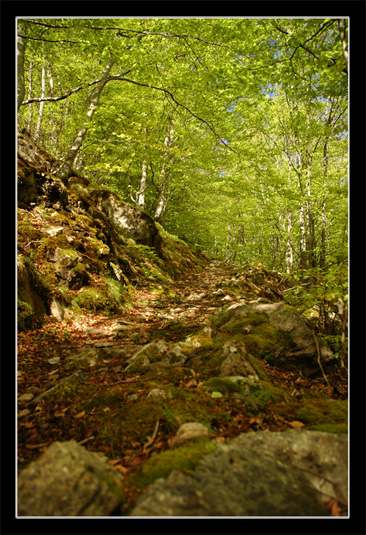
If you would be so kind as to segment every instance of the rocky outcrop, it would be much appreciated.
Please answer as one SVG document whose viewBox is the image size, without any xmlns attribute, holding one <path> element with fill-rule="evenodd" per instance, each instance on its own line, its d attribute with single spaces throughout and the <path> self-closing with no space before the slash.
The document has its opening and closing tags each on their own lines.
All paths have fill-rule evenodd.
<svg viewBox="0 0 366 535">
<path fill-rule="evenodd" d="M 23 258 L 27 258 L 27 272 L 37 272 L 38 279 L 49 290 L 50 302 L 46 301 L 42 305 L 36 295 L 40 296 L 37 288 L 31 286 L 36 277 L 28 276 L 28 283 L 24 269 L 20 276 L 22 294 L 20 306 L 21 315 L 20 329 L 26 329 L 39 324 L 47 313 L 60 320 L 65 317 L 65 307 L 82 308 L 109 313 L 121 310 L 126 299 L 131 299 L 132 292 L 129 286 L 131 280 L 162 278 L 166 280 L 185 269 L 198 269 L 201 261 L 205 261 L 203 255 L 196 254 L 182 243 L 174 242 L 153 220 L 149 215 L 121 200 L 115 193 L 91 186 L 89 180 L 72 170 L 66 184 L 54 174 L 59 162 L 24 133 L 20 133 L 18 139 L 18 248 Z M 23 285 L 29 288 L 23 291 Z M 182 255 L 183 250 L 188 254 Z"/>
<path fill-rule="evenodd" d="M 277 516 L 329 516 L 329 511 L 325 505 L 324 492 L 331 495 L 338 494 L 339 499 L 347 500 L 347 437 L 337 436 L 335 440 L 333 434 L 298 431 L 293 430 L 283 433 L 262 432 L 243 434 L 227 444 L 218 444 L 216 451 L 204 457 L 197 466 L 194 472 L 189 475 L 176 471 L 171 472 L 168 478 L 156 480 L 144 494 L 140 496 L 130 516 L 241 516 L 246 517 Z"/>
<path fill-rule="evenodd" d="M 18 515 L 34 517 L 43 516 L 109 516 L 115 508 L 123 502 L 123 477 L 114 469 L 97 453 L 89 452 L 75 441 L 71 440 L 67 442 L 55 442 L 35 461 L 21 471 L 18 480 Z"/>
<path fill-rule="evenodd" d="M 44 317 L 49 312 L 50 298 L 50 290 L 38 274 L 28 259 L 22 255 L 18 255 L 17 261 L 18 279 L 18 286 L 17 290 L 18 296 L 18 322 L 20 330 L 35 328 L 41 324 Z"/>
<path fill-rule="evenodd" d="M 138 208 L 131 205 L 120 200 L 118 196 L 110 191 L 94 190 L 91 195 L 95 208 L 103 212 L 113 223 L 117 228 L 122 230 L 125 235 L 134 239 L 136 243 L 148 246 L 154 248 L 157 253 L 161 254 L 161 248 L 162 240 L 157 227 L 153 219 L 147 214 L 143 212 Z"/>
</svg>

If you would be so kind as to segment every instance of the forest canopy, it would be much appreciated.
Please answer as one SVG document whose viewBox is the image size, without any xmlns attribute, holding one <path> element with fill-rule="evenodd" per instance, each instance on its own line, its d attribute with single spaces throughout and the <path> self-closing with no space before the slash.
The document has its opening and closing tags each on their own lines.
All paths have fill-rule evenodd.
<svg viewBox="0 0 366 535">
<path fill-rule="evenodd" d="M 17 31 L 18 127 L 25 130 L 63 163 L 57 173 L 66 181 L 72 169 L 89 178 L 94 184 L 118 193 L 123 199 L 140 207 L 168 230 L 212 255 L 237 263 L 260 261 L 271 269 L 289 273 L 298 268 L 319 269 L 346 261 L 348 243 L 348 19 L 300 18 L 168 18 L 18 18 Z"/>
</svg>

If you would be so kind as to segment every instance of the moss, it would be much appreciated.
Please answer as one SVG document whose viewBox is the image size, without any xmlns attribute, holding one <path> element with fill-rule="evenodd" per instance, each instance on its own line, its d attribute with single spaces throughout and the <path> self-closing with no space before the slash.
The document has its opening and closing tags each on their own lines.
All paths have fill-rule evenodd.
<svg viewBox="0 0 366 535">
<path fill-rule="evenodd" d="M 253 412 L 256 413 L 260 410 L 264 408 L 267 403 L 274 400 L 273 391 L 267 385 L 262 383 L 257 385 L 251 385 L 248 393 L 244 393 L 244 403 L 249 413 Z"/>
<path fill-rule="evenodd" d="M 242 388 L 240 386 L 229 379 L 220 377 L 213 377 L 206 381 L 203 386 L 210 392 L 216 391 L 221 393 L 225 395 L 226 394 L 242 392 Z"/>
<path fill-rule="evenodd" d="M 269 379 L 266 371 L 264 366 L 260 360 L 259 358 L 253 357 L 251 354 L 247 353 L 246 358 L 254 369 L 258 376 L 261 380 L 269 382 Z"/>
<path fill-rule="evenodd" d="M 299 420 L 305 424 L 307 429 L 317 431 L 347 433 L 348 427 L 348 405 L 347 400 L 336 400 L 321 397 L 305 398 L 298 400 L 287 396 L 286 402 L 278 403 L 271 408 L 274 412 L 289 421 L 294 420 Z"/>
<path fill-rule="evenodd" d="M 271 363 L 275 362 L 280 352 L 281 348 L 287 347 L 292 344 L 291 336 L 287 333 L 280 330 L 273 325 L 268 323 L 262 323 L 254 328 L 245 338 L 245 344 L 248 351 L 250 353 L 254 356 L 259 358 L 263 358 Z"/>
<path fill-rule="evenodd" d="M 238 319 L 225 325 L 224 329 L 229 332 L 238 332 L 245 331 L 245 327 L 252 326 L 257 326 L 265 323 L 266 325 L 269 321 L 268 315 L 264 313 L 251 313 L 243 317 Z M 235 313 L 235 309 L 233 312 Z"/>
<path fill-rule="evenodd" d="M 342 420 L 344 425 L 347 421 L 348 413 L 348 405 L 347 401 L 327 399 L 321 399 L 304 399 L 300 408 L 296 412 L 296 418 L 301 421 L 307 424 L 325 424 L 323 423 L 331 424 L 338 423 Z"/>
<path fill-rule="evenodd" d="M 193 472 L 196 466 L 202 457 L 215 451 L 216 445 L 205 438 L 200 438 L 172 450 L 165 451 L 147 460 L 139 470 L 131 477 L 130 482 L 135 488 L 144 489 L 154 481 L 159 478 L 166 478 L 170 474 L 172 470 L 177 470 L 189 473 Z"/>
<path fill-rule="evenodd" d="M 26 330 L 26 329 L 31 327 L 33 323 L 32 318 L 34 311 L 32 306 L 28 302 L 18 299 L 17 311 L 18 317 L 18 327 L 20 331 Z"/>
<path fill-rule="evenodd" d="M 83 287 L 78 293 L 74 299 L 74 304 L 80 308 L 84 308 L 88 310 L 105 312 L 107 313 L 116 311 L 121 305 L 123 301 L 121 296 L 117 296 L 110 291 L 110 285 L 103 286 Z"/>
</svg>

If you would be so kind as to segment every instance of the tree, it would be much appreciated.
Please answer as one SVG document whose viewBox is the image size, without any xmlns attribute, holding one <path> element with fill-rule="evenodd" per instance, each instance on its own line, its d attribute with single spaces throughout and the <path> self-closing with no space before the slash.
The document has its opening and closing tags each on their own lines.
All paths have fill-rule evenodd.
<svg viewBox="0 0 366 535">
<path fill-rule="evenodd" d="M 21 24 L 27 45 L 24 57 L 24 82 L 23 104 L 18 113 L 20 126 L 27 125 L 56 156 L 64 160 L 60 175 L 66 178 L 72 166 L 87 173 L 93 182 L 118 192 L 125 199 L 133 202 L 170 229 L 207 249 L 237 262 L 259 260 L 271 267 L 289 272 L 301 265 L 305 267 L 324 266 L 339 242 L 347 244 L 347 106 L 348 72 L 347 19 L 22 19 Z M 37 116 L 30 107 L 43 104 Z"/>
</svg>

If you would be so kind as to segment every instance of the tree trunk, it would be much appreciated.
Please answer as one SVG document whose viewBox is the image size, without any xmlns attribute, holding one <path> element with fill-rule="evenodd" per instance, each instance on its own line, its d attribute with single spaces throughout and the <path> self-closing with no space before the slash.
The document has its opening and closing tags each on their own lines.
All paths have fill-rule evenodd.
<svg viewBox="0 0 366 535">
<path fill-rule="evenodd" d="M 293 266 L 293 255 L 292 232 L 292 217 L 291 210 L 287 209 L 286 226 L 287 241 L 286 246 L 286 271 L 288 274 L 292 272 Z"/>
<path fill-rule="evenodd" d="M 28 95 L 28 99 L 31 99 L 33 87 L 33 60 L 31 60 L 29 66 L 29 74 Z M 29 109 L 28 127 L 28 131 L 31 132 L 32 128 L 33 110 L 33 103 L 31 103 Z"/>
<path fill-rule="evenodd" d="M 102 76 L 93 93 L 90 105 L 86 114 L 86 119 L 82 127 L 79 131 L 74 140 L 73 143 L 68 152 L 65 159 L 58 172 L 58 177 L 66 181 L 70 173 L 71 168 L 76 157 L 81 148 L 83 143 L 96 106 L 98 105 L 101 93 L 105 85 L 114 61 L 111 59 L 103 72 Z"/>
<path fill-rule="evenodd" d="M 154 221 L 161 222 L 167 208 L 169 200 L 170 195 L 169 193 L 170 171 L 169 167 L 172 162 L 173 158 L 169 154 L 170 149 L 173 147 L 174 141 L 174 125 L 170 116 L 167 132 L 164 143 L 164 147 L 163 163 L 159 178 L 159 191 L 157 204 L 154 217 Z"/>
<path fill-rule="evenodd" d="M 44 101 L 41 101 L 39 105 L 39 110 L 37 123 L 35 133 L 35 140 L 39 139 L 40 135 L 40 131 L 43 114 L 44 106 Z M 45 98 L 45 88 L 46 66 L 44 61 L 42 65 L 41 82 L 41 98 Z"/>
<path fill-rule="evenodd" d="M 146 155 L 144 155 L 141 172 L 140 187 L 140 188 L 137 194 L 137 206 L 143 211 L 144 211 L 145 205 L 145 196 L 147 177 L 147 171 L 148 167 L 147 162 Z"/>
<path fill-rule="evenodd" d="M 348 47 L 346 35 L 345 19 L 339 19 L 338 21 L 338 25 L 340 37 L 342 45 L 343 54 L 346 66 L 346 70 L 348 74 Z"/>
<path fill-rule="evenodd" d="M 24 98 L 25 92 L 24 69 L 25 40 L 25 33 L 18 27 L 17 34 L 17 111 L 18 113 Z"/>
</svg>

